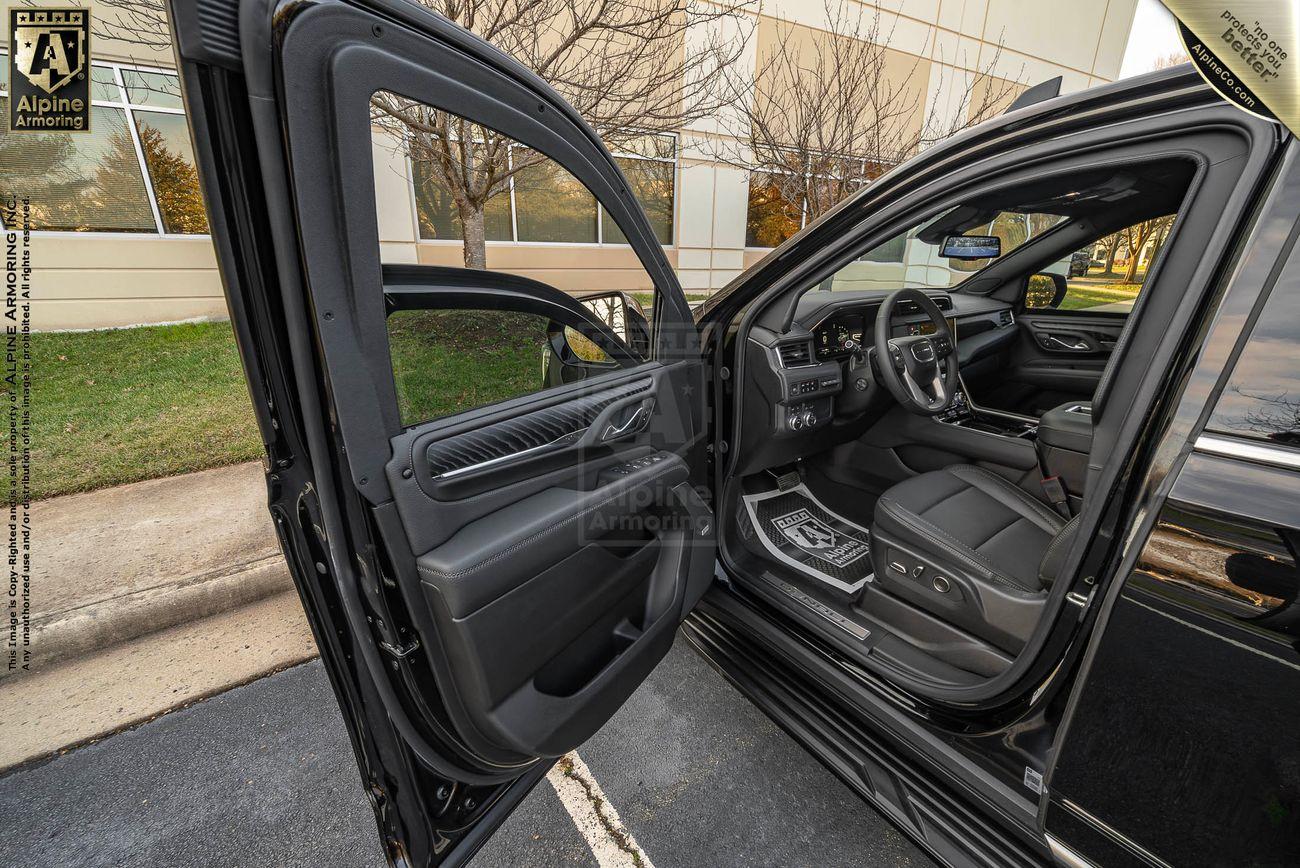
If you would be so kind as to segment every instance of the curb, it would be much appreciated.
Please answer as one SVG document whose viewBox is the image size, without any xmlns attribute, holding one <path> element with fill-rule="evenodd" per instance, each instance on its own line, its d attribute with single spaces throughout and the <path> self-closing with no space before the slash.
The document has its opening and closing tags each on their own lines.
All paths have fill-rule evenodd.
<svg viewBox="0 0 1300 868">
<path fill-rule="evenodd" d="M 43 620 L 34 620 L 31 628 L 32 672 L 179 624 L 207 617 L 253 603 L 275 594 L 295 589 L 282 554 L 276 553 L 214 574 L 210 573 L 189 577 L 179 582 L 146 589 L 54 614 Z M 0 679 L 26 677 L 27 673 L 0 673 Z"/>
</svg>

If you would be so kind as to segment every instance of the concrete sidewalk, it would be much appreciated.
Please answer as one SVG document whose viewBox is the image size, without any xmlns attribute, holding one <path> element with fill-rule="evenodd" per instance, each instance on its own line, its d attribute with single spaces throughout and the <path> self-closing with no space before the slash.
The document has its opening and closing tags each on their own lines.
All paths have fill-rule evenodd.
<svg viewBox="0 0 1300 868">
<path fill-rule="evenodd" d="M 153 632 L 243 606 L 293 587 L 266 509 L 265 483 L 260 463 L 255 462 L 51 499 L 33 504 L 32 666 L 33 672 Z"/>
<path fill-rule="evenodd" d="M 315 656 L 318 650 L 280 551 L 267 510 L 262 468 L 256 462 L 47 500 L 33 505 L 32 670 L 6 675 L 0 681 L 0 720 L 5 720 L 5 738 L 0 741 L 0 771 L 110 734 Z"/>
</svg>

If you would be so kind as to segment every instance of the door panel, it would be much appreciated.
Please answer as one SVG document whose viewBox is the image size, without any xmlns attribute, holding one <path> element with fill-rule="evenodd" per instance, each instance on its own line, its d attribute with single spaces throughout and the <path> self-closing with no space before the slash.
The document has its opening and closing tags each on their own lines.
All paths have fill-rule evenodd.
<svg viewBox="0 0 1300 868">
<path fill-rule="evenodd" d="M 687 461 L 660 446 L 683 440 L 672 374 L 652 366 L 639 368 L 620 381 L 488 416 L 466 431 L 459 425 L 412 431 L 395 440 L 388 474 L 415 558 L 415 569 L 469 723 L 486 742 L 527 755 L 558 755 L 589 738 L 668 649 L 680 618 L 708 584 L 712 571 L 708 512 L 690 485 Z"/>
<path fill-rule="evenodd" d="M 231 4 L 212 0 L 174 0 L 171 9 L 217 247 L 247 254 L 221 258 L 244 357 L 269 363 L 278 397 L 257 406 L 284 447 L 269 446 L 268 484 L 273 515 L 338 696 L 390 856 L 397 864 L 436 864 L 467 859 L 557 757 L 581 743 L 607 720 L 669 650 L 677 627 L 713 579 L 713 517 L 704 499 L 704 381 L 694 320 L 662 247 L 618 165 L 594 133 L 545 83 L 476 37 L 419 6 L 386 0 L 331 0 L 241 5 L 237 41 Z M 384 188 L 378 169 L 409 166 L 412 154 L 384 157 L 372 125 L 372 98 L 380 91 L 398 94 L 510 138 L 506 167 L 544 166 L 547 183 L 567 184 L 567 201 L 546 198 L 531 220 L 560 208 L 569 222 L 612 221 L 645 273 L 634 289 L 654 292 L 653 313 L 628 327 L 566 292 L 532 279 L 480 268 L 382 264 L 376 190 Z M 599 361 L 575 378 L 548 376 L 552 336 L 579 336 Z M 417 218 L 440 232 L 455 222 L 424 208 Z M 447 249 L 419 245 L 418 261 L 439 261 Z M 533 323 L 527 341 L 505 330 L 518 321 Z M 513 190 L 512 175 L 491 189 Z"/>
<path fill-rule="evenodd" d="M 998 376 L 985 378 L 983 383 L 972 386 L 972 394 L 981 406 L 1035 417 L 1067 401 L 1090 401 L 1128 317 L 1121 315 L 1084 315 L 1026 312 L 1017 317 L 1017 339 L 1006 351 Z"/>
</svg>

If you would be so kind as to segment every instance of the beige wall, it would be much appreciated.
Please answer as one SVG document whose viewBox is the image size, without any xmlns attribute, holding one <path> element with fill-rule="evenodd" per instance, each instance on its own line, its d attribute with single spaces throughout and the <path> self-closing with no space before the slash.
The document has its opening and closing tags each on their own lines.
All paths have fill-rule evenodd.
<svg viewBox="0 0 1300 868">
<path fill-rule="evenodd" d="M 911 74 L 926 91 L 925 112 L 957 111 L 958 96 L 969 86 L 972 71 L 991 66 L 998 77 L 1021 86 L 1061 74 L 1066 92 L 1116 79 L 1138 0 L 880 0 L 880 32 L 889 35 L 892 65 Z M 34 327 L 41 329 L 102 327 L 224 316 L 225 307 L 209 239 L 202 237 L 172 238 L 102 234 L 41 234 L 34 239 L 35 284 Z M 687 290 L 719 289 L 764 254 L 744 247 L 748 180 L 745 171 L 712 161 L 700 139 L 717 135 L 726 126 L 706 118 L 683 130 L 679 143 L 674 243 L 667 252 Z M 488 244 L 488 266 L 530 276 L 569 291 L 646 288 L 644 273 L 628 248 L 609 245 L 544 245 Z M 381 250 L 385 261 L 458 264 L 459 246 L 419 241 L 405 163 L 377 144 L 374 154 Z M 764 12 L 807 34 L 827 26 L 824 0 L 778 0 L 763 6 Z M 95 56 L 150 65 L 168 64 L 167 53 L 101 40 L 94 45 Z M 776 25 L 766 22 L 738 65 L 742 72 L 754 69 L 765 29 Z M 877 6 L 857 6 L 864 15 L 875 15 Z"/>
<path fill-rule="evenodd" d="M 772 98 L 781 109 L 791 105 L 790 99 L 822 82 L 835 80 L 835 57 L 852 58 L 851 49 L 840 49 L 841 45 L 854 44 L 846 37 L 840 35 L 833 50 L 828 49 L 815 27 L 762 15 L 758 23 L 755 52 L 757 76 L 757 113 L 781 122 L 762 102 Z M 912 108 L 907 116 L 889 117 L 886 123 L 903 140 L 921 132 L 926 101 L 923 97 L 931 76 L 931 61 L 926 57 L 887 48 L 880 59 L 882 86 Z M 863 112 L 846 124 L 825 118 L 817 127 L 828 137 L 868 129 L 883 114 Z M 806 77 L 797 82 L 779 80 L 776 70 L 787 71 L 788 65 L 776 58 L 787 58 Z M 777 129 L 772 132 L 782 143 L 796 140 L 799 129 Z"/>
<path fill-rule="evenodd" d="M 207 237 L 171 238 L 103 233 L 40 233 L 33 236 L 32 259 L 35 266 L 32 324 L 35 329 L 86 329 L 227 316 L 227 308 L 210 241 Z"/>
<path fill-rule="evenodd" d="M 640 261 L 629 247 L 608 245 L 574 245 L 508 244 L 488 244 L 487 264 L 490 269 L 503 271 L 531 278 L 569 292 L 582 292 L 602 290 L 637 291 L 654 289 Z M 422 264 L 456 266 L 463 265 L 461 246 L 453 243 L 420 242 L 417 247 L 418 262 Z M 667 253 L 670 264 L 676 267 L 677 251 L 669 249 Z"/>
</svg>

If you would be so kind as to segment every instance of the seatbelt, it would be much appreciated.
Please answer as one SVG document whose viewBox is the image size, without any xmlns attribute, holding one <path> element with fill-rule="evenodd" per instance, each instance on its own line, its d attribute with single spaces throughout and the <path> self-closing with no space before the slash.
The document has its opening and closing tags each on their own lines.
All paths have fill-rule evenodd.
<svg viewBox="0 0 1300 868">
<path fill-rule="evenodd" d="M 1061 516 L 1067 519 L 1072 518 L 1068 504 L 1068 498 L 1065 489 L 1058 476 L 1044 476 L 1041 480 L 1040 484 L 1047 499 Z"/>
</svg>

